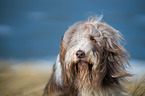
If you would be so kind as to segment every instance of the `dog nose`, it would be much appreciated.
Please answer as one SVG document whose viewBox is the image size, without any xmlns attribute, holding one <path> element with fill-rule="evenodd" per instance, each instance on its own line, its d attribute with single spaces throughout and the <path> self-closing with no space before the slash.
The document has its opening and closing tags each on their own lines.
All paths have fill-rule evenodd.
<svg viewBox="0 0 145 96">
<path fill-rule="evenodd" d="M 84 58 L 85 56 L 85 52 L 81 51 L 83 50 L 78 50 L 76 53 L 77 58 Z"/>
</svg>

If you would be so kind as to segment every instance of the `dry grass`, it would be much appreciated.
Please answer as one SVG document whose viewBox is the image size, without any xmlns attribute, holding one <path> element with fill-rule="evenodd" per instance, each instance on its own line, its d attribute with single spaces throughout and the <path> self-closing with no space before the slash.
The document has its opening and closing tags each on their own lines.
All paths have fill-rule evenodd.
<svg viewBox="0 0 145 96">
<path fill-rule="evenodd" d="M 2 62 L 1 60 L 0 65 L 0 96 L 42 96 L 43 90 L 45 86 L 49 79 L 51 73 L 52 67 L 47 64 L 40 64 L 43 62 L 24 62 L 20 64 L 13 64 L 13 62 Z M 145 75 L 140 78 L 138 78 L 135 76 L 129 80 L 129 84 L 128 82 L 123 85 L 129 90 L 127 90 L 131 95 L 128 96 L 145 96 Z"/>
<path fill-rule="evenodd" d="M 48 81 L 51 72 L 51 68 L 48 67 L 50 66 L 43 65 L 41 65 L 41 66 L 32 64 L 28 63 L 24 65 L 24 64 L 15 65 L 11 66 L 9 66 L 13 64 L 1 62 L 0 67 L 0 96 L 42 96 L 43 90 L 45 86 L 45 85 Z M 47 66 L 48 70 L 45 69 Z M 39 70 L 41 69 L 38 68 L 42 68 L 44 69 Z M 44 66 L 44 68 L 43 67 L 42 66 Z"/>
<path fill-rule="evenodd" d="M 128 81 L 125 85 L 128 90 L 127 90 L 130 95 L 131 93 L 131 96 L 145 96 L 145 73 L 143 76 L 139 77 L 134 76 L 134 77 L 129 80 L 129 84 Z"/>
</svg>

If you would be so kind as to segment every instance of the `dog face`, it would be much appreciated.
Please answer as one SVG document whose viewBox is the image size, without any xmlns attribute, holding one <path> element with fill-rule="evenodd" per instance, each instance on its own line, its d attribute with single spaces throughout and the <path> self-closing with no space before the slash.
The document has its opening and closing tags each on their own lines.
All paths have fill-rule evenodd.
<svg viewBox="0 0 145 96">
<path fill-rule="evenodd" d="M 64 83 L 68 82 L 72 83 L 77 82 L 77 88 L 79 84 L 81 86 L 79 87 L 86 86 L 91 86 L 91 88 L 98 86 L 100 86 L 97 88 L 104 88 L 109 87 L 120 86 L 119 81 L 118 79 L 127 76 L 126 70 L 125 69 L 126 63 L 128 63 L 126 59 L 127 59 L 128 54 L 127 52 L 120 43 L 122 38 L 120 32 L 116 30 L 112 27 L 105 23 L 101 22 L 100 23 L 100 19 L 96 20 L 92 19 L 87 22 L 79 22 L 73 25 L 67 30 L 62 39 L 60 49 L 60 55 L 59 53 L 61 65 L 62 67 Z"/>
<path fill-rule="evenodd" d="M 93 22 L 80 22 L 75 24 L 71 27 L 69 28 L 65 34 L 62 42 L 63 42 L 62 46 L 65 50 L 67 52 L 63 52 L 63 55 L 66 55 L 62 57 L 66 58 L 65 59 L 64 61 L 66 65 L 70 66 L 72 66 L 68 64 L 76 63 L 81 61 L 82 62 L 86 62 L 91 64 L 96 65 L 100 62 L 100 59 L 102 55 L 104 50 L 116 51 L 126 53 L 126 50 L 122 48 L 120 47 L 122 47 L 119 42 L 120 40 L 121 35 L 120 35 L 119 31 L 116 30 L 110 26 L 105 23 L 101 23 L 96 21 L 95 22 L 91 21 Z M 83 55 L 81 58 L 80 55 Z"/>
<path fill-rule="evenodd" d="M 81 24 L 74 30 L 76 31 L 71 34 L 68 35 L 71 35 L 67 37 L 70 37 L 69 41 L 65 44 L 68 46 L 66 50 L 65 59 L 65 64 L 69 64 L 68 65 L 68 67 L 72 65 L 69 65 L 70 64 L 80 62 L 85 62 L 91 64 L 97 64 L 97 63 L 98 54 L 97 49 L 98 51 L 100 46 L 97 44 L 100 44 L 96 41 L 97 39 L 98 34 L 99 36 L 99 32 L 95 32 L 98 30 L 94 30 L 92 25 L 87 25 Z M 66 37 L 66 34 L 65 35 Z"/>
</svg>

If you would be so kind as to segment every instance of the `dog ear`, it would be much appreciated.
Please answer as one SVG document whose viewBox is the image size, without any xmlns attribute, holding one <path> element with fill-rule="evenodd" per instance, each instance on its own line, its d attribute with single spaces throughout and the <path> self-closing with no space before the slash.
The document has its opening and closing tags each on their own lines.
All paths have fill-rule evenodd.
<svg viewBox="0 0 145 96">
<path fill-rule="evenodd" d="M 115 85 L 119 85 L 119 81 L 118 79 L 122 78 L 122 79 L 127 76 L 131 76 L 126 71 L 127 64 L 128 66 L 129 64 L 127 60 L 129 59 L 129 55 L 127 51 L 125 50 L 124 46 L 121 45 L 122 40 L 125 40 L 122 37 L 120 32 L 116 30 L 112 27 L 105 23 L 101 23 L 101 25 L 104 30 L 103 29 L 102 34 L 104 34 L 102 42 L 103 42 L 102 48 L 103 50 L 100 54 L 101 58 L 100 63 L 98 66 L 99 66 L 100 74 L 102 75 L 100 75 L 102 79 L 102 84 L 104 84 L 104 86 L 110 85 L 111 84 L 115 86 Z"/>
<path fill-rule="evenodd" d="M 102 79 L 101 85 L 102 83 L 102 86 L 106 86 L 115 87 L 120 86 L 121 88 L 121 85 L 119 81 L 120 79 L 122 80 L 126 77 L 131 76 L 128 72 L 127 74 L 126 67 L 128 64 L 127 60 L 127 56 L 124 54 L 129 54 L 125 52 L 127 51 L 124 51 L 124 48 L 122 51 L 122 48 L 115 50 L 112 49 L 112 50 L 105 48 L 103 53 L 102 54 L 101 63 L 99 67 L 101 71 L 100 72 L 101 76 L 100 74 L 100 78 Z"/>
<path fill-rule="evenodd" d="M 106 58 L 106 64 L 107 62 L 106 66 L 108 71 L 107 73 L 109 72 L 110 75 L 114 78 L 124 77 L 128 75 L 128 73 L 126 71 L 127 64 L 128 66 L 129 64 L 127 60 L 129 59 L 129 55 L 127 51 L 124 47 L 124 46 L 121 45 L 122 41 L 124 40 L 121 33 L 112 27 L 106 24 L 105 23 L 106 28 L 106 32 L 108 32 L 108 36 L 109 37 L 105 38 L 106 42 L 105 46 L 104 51 L 107 55 Z"/>
</svg>

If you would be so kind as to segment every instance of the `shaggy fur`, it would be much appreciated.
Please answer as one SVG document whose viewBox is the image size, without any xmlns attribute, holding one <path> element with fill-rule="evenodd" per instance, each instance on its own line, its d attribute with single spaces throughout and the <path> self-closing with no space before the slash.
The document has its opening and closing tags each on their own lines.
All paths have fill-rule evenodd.
<svg viewBox="0 0 145 96">
<path fill-rule="evenodd" d="M 99 22 L 102 18 L 102 16 L 101 16 L 97 18 L 92 18 L 87 21 L 88 22 L 78 22 L 73 25 L 67 30 L 62 39 L 60 45 L 60 52 L 58 56 L 57 60 L 53 67 L 53 72 L 51 78 L 49 82 L 44 90 L 44 96 L 115 96 L 124 92 L 124 88 L 121 86 L 121 82 L 125 77 L 129 75 L 126 71 L 126 65 L 129 65 L 127 61 L 128 55 L 127 51 L 125 50 L 121 44 L 121 40 L 123 39 L 120 32 L 116 30 L 104 22 Z M 78 54 L 76 54 L 80 49 L 83 53 L 83 57 L 81 58 L 77 57 Z"/>
</svg>

